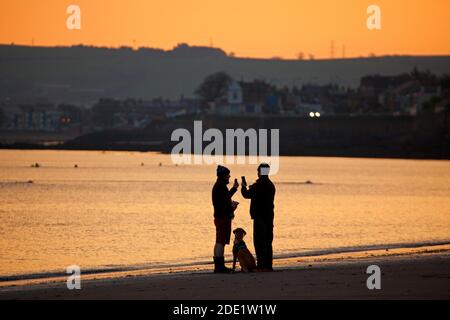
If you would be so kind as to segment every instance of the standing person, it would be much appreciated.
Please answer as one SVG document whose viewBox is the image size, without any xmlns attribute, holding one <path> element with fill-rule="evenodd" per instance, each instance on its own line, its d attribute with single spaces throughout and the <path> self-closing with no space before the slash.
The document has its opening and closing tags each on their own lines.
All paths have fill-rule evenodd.
<svg viewBox="0 0 450 320">
<path fill-rule="evenodd" d="M 254 232 L 253 237 L 255 250 L 257 258 L 257 269 L 261 271 L 273 271 L 272 267 L 273 253 L 272 244 L 273 240 L 274 200 L 276 189 L 269 177 L 270 165 L 263 163 L 258 166 L 258 180 L 247 189 L 247 184 L 244 176 L 243 178 L 241 192 L 243 197 L 247 199 L 251 199 L 250 210 L 250 214 L 254 224 L 253 229 Z"/>
<path fill-rule="evenodd" d="M 230 243 L 231 231 L 231 225 L 237 205 L 237 202 L 233 202 L 231 199 L 237 190 L 239 184 L 236 178 L 233 186 L 229 191 L 227 185 L 229 184 L 230 176 L 230 171 L 228 168 L 219 165 L 217 168 L 217 179 L 212 190 L 212 201 L 214 209 L 214 220 L 216 231 L 216 242 L 214 248 L 214 266 L 215 264 L 214 273 L 228 273 L 233 270 L 226 267 L 224 261 L 224 249 L 225 245 Z"/>
</svg>

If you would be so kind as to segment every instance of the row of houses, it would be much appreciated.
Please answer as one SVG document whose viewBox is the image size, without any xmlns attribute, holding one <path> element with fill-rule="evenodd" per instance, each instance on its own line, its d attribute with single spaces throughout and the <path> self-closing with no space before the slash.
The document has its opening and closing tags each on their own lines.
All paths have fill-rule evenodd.
<svg viewBox="0 0 450 320">
<path fill-rule="evenodd" d="M 7 105 L 1 106 L 2 115 L 1 128 L 5 130 L 41 131 L 46 132 L 59 132 L 65 130 L 71 129 L 75 126 L 81 125 L 81 117 L 67 110 L 67 106 L 56 106 L 52 104 L 38 104 L 30 105 Z"/>
<path fill-rule="evenodd" d="M 394 76 L 385 76 L 375 75 L 363 77 L 358 88 L 345 88 L 330 84 L 326 85 L 304 85 L 300 88 L 277 88 L 263 81 L 246 82 L 242 81 L 232 81 L 228 86 L 226 95 L 210 103 L 207 112 L 222 115 L 239 115 L 278 114 L 289 116 L 300 116 L 307 117 L 313 114 L 327 115 L 346 114 L 374 114 L 409 115 L 414 116 L 423 112 L 441 112 L 450 107 L 450 90 L 444 79 L 440 79 L 429 73 L 415 70 L 410 74 L 405 74 Z"/>
<path fill-rule="evenodd" d="M 174 118 L 199 112 L 198 102 L 192 99 L 168 100 L 159 98 L 151 100 L 129 99 L 120 100 L 107 98 L 99 100 L 92 108 L 88 108 L 70 105 L 58 105 L 47 103 L 25 104 L 15 104 L 11 101 L 5 102 L 0 102 L 0 130 L 19 131 L 62 132 L 72 130 L 85 131 L 100 131 L 106 129 L 114 129 L 118 128 L 127 130 L 145 128 L 157 120 Z"/>
<path fill-rule="evenodd" d="M 118 128 L 128 130 L 143 128 L 150 126 L 153 122 L 167 119 L 171 119 L 182 116 L 195 114 L 199 112 L 199 101 L 192 99 L 186 99 L 182 97 L 178 100 L 169 100 L 160 98 L 151 100 L 131 99 L 122 100 L 118 99 L 101 99 L 91 108 L 91 123 L 94 130 L 101 130 L 107 128 Z"/>
<path fill-rule="evenodd" d="M 414 116 L 423 112 L 441 112 L 450 105 L 450 89 L 448 85 L 448 76 L 439 78 L 428 72 L 421 72 L 414 70 L 409 74 L 404 74 L 393 76 L 385 76 L 375 75 L 363 77 L 359 88 L 358 93 L 365 109 L 370 112 L 379 111 L 395 115 L 405 114 Z"/>
<path fill-rule="evenodd" d="M 228 115 L 250 116 L 275 114 L 300 117 L 360 114 L 416 115 L 425 112 L 441 112 L 450 108 L 450 89 L 448 77 L 439 78 L 427 72 L 420 72 L 415 69 L 412 73 L 393 76 L 374 75 L 363 77 L 358 88 L 345 88 L 330 84 L 326 85 L 304 85 L 300 88 L 280 88 L 259 79 L 251 82 L 239 81 L 230 81 L 223 96 L 207 104 L 206 108 L 200 99 L 188 99 L 181 97 L 177 100 L 170 100 L 159 98 L 150 100 L 134 99 L 100 99 L 91 109 L 69 105 L 56 105 L 44 103 L 16 105 L 10 102 L 0 102 L 0 130 L 11 130 L 59 132 L 70 130 L 91 131 L 110 129 L 133 129 L 146 128 L 156 121 L 170 119 L 205 112 L 221 116 Z"/>
<path fill-rule="evenodd" d="M 208 112 L 213 114 L 224 115 L 248 115 L 269 114 L 302 115 L 306 116 L 312 112 L 318 113 L 323 112 L 322 106 L 318 100 L 314 100 L 302 99 L 302 97 L 286 89 L 283 91 L 278 90 L 277 88 L 263 81 L 245 82 L 232 81 L 228 87 L 226 96 L 213 102 L 210 102 Z"/>
</svg>

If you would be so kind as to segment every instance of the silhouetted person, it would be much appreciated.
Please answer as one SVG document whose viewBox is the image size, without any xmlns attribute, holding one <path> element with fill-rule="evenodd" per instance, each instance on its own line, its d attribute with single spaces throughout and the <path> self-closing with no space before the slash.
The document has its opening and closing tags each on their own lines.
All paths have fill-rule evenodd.
<svg viewBox="0 0 450 320">
<path fill-rule="evenodd" d="M 254 233 L 253 236 L 254 244 L 257 260 L 257 268 L 261 271 L 272 271 L 273 249 L 272 250 L 273 234 L 274 208 L 274 200 L 276 189 L 269 177 L 270 165 L 263 163 L 258 168 L 258 180 L 247 189 L 247 184 L 243 178 L 241 192 L 243 197 L 247 199 L 251 199 L 250 210 L 250 214 L 254 224 L 253 229 Z"/>
<path fill-rule="evenodd" d="M 230 176 L 230 170 L 227 168 L 219 165 L 217 168 L 217 179 L 212 190 L 212 201 L 214 209 L 214 220 L 216 231 L 216 241 L 214 249 L 214 264 L 215 266 L 214 273 L 227 273 L 233 270 L 225 267 L 224 258 L 224 249 L 225 245 L 230 243 L 231 231 L 231 225 L 235 210 L 238 205 L 231 200 L 239 185 L 236 179 L 233 186 L 229 191 L 227 185 L 229 184 Z"/>
</svg>

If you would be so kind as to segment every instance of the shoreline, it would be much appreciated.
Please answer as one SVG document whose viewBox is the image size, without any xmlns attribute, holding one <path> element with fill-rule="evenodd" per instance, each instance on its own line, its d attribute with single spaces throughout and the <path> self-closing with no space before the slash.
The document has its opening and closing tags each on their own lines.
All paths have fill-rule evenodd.
<svg viewBox="0 0 450 320">
<path fill-rule="evenodd" d="M 325 299 L 370 298 L 403 299 L 450 299 L 450 244 L 410 248 L 379 249 L 375 250 L 341 253 L 334 253 L 317 256 L 282 258 L 274 260 L 274 273 L 255 273 L 245 274 L 240 272 L 230 275 L 212 274 L 212 266 L 208 264 L 186 267 L 164 269 L 128 271 L 123 273 L 82 275 L 82 290 L 69 291 L 66 287 L 66 277 L 60 277 L 42 282 L 12 283 L 7 286 L 0 286 L 0 299 L 168 299 L 307 299 L 312 298 Z M 383 280 L 386 276 L 393 282 L 383 281 L 386 290 L 368 290 L 364 284 L 368 276 L 365 272 L 367 267 L 375 263 L 381 267 Z M 242 286 L 245 290 L 236 292 L 235 286 Z M 270 291 L 260 290 L 267 285 Z M 159 290 L 162 286 L 166 290 Z"/>
<path fill-rule="evenodd" d="M 373 245 L 324 249 L 319 249 L 310 251 L 287 253 L 273 256 L 274 266 L 295 267 L 295 262 L 300 261 L 305 262 L 309 261 L 320 262 L 332 259 L 341 260 L 346 257 L 352 259 L 373 256 L 389 256 L 415 254 L 425 252 L 438 252 L 444 250 L 450 250 L 450 241 L 429 241 L 418 243 L 405 243 L 378 245 Z M 206 272 L 212 268 L 213 263 L 209 260 L 191 261 L 190 262 L 168 263 L 156 265 L 146 264 L 124 265 L 119 265 L 112 267 L 87 268 L 82 271 L 83 277 L 89 279 L 100 279 L 117 278 L 136 275 L 155 275 L 191 272 Z M 15 286 L 26 286 L 29 284 L 41 284 L 51 283 L 67 277 L 66 273 L 60 271 L 51 270 L 39 272 L 7 275 L 0 276 L 0 289 Z M 230 256 L 225 256 L 225 262 L 231 265 L 232 261 Z"/>
<path fill-rule="evenodd" d="M 87 150 L 138 151 L 143 152 L 152 151 L 170 154 L 177 142 L 169 140 L 173 131 L 179 128 L 184 128 L 195 138 L 195 121 L 201 121 L 204 126 L 203 130 L 214 128 L 219 130 L 223 136 L 227 128 L 240 128 L 244 130 L 259 128 L 279 130 L 282 128 L 282 133 L 278 140 L 277 153 L 282 156 L 350 157 L 408 159 L 450 159 L 446 134 L 449 130 L 448 111 L 440 114 L 422 114 L 417 116 L 384 114 L 355 114 L 322 116 L 320 120 L 313 120 L 307 116 L 293 117 L 279 114 L 246 116 L 239 114 L 225 116 L 214 114 L 187 115 L 163 121 L 154 126 L 133 129 L 105 128 L 101 131 L 87 131 L 74 137 L 58 138 L 51 139 L 38 132 L 25 132 L 19 137 L 19 133 L 4 133 L 0 148 L 29 149 Z M 201 136 L 202 150 L 207 143 Z"/>
<path fill-rule="evenodd" d="M 280 152 L 279 157 L 312 157 L 335 158 L 387 159 L 400 160 L 423 160 L 450 161 L 450 154 L 418 153 L 402 153 L 398 154 L 370 152 L 364 152 L 330 153 L 325 152 L 295 153 L 288 153 Z M 108 147 L 104 148 L 92 147 L 53 146 L 55 147 L 36 145 L 23 145 L 19 146 L 15 145 L 4 145 L 0 144 L 0 150 L 23 151 L 82 151 L 105 152 L 128 152 L 155 153 L 165 155 L 169 155 L 171 154 L 169 150 L 156 148 L 138 146 Z"/>
</svg>

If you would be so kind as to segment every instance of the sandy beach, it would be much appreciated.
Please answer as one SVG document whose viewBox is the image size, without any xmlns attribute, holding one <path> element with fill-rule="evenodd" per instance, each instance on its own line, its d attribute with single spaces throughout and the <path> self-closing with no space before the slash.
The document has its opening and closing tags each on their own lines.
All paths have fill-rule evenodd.
<svg viewBox="0 0 450 320">
<path fill-rule="evenodd" d="M 256 273 L 246 274 L 239 272 L 233 274 L 219 275 L 211 273 L 210 266 L 199 266 L 192 270 L 171 270 L 165 273 L 118 276 L 109 276 L 105 278 L 82 279 L 82 290 L 68 290 L 64 278 L 59 281 L 46 283 L 8 286 L 0 287 L 0 299 L 176 299 L 189 300 L 220 299 L 285 299 L 289 300 L 298 299 L 450 299 L 450 249 L 448 245 L 406 249 L 368 251 L 317 257 L 279 259 L 275 260 L 275 271 L 271 273 Z M 367 290 L 366 281 L 369 276 L 366 272 L 367 266 L 376 264 L 381 268 L 381 290 Z"/>
</svg>

